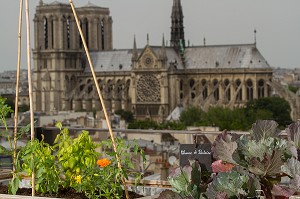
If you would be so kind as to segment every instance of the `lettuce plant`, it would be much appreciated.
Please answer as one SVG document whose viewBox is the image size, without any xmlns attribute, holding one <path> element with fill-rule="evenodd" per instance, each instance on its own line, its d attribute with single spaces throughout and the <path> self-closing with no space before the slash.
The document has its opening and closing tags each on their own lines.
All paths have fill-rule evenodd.
<svg viewBox="0 0 300 199">
<path fill-rule="evenodd" d="M 226 198 L 238 197 L 247 195 L 247 189 L 245 189 L 245 186 L 249 180 L 249 176 L 238 172 L 233 170 L 231 170 L 227 172 L 221 172 L 216 175 L 213 177 L 213 181 L 208 186 L 207 195 L 208 193 L 208 198 L 221 198 L 228 197 Z"/>
<path fill-rule="evenodd" d="M 237 165 L 254 177 L 250 178 L 255 181 L 255 179 L 259 180 L 260 187 L 264 192 L 267 198 L 271 198 L 273 193 L 274 195 L 291 196 L 296 189 L 291 190 L 292 187 L 284 187 L 280 185 L 281 177 L 288 176 L 294 181 L 294 186 L 299 188 L 299 179 L 298 172 L 291 172 L 292 174 L 285 173 L 294 164 L 299 161 L 295 159 L 293 151 L 293 143 L 281 138 L 280 135 L 280 131 L 277 127 L 278 125 L 275 121 L 263 120 L 258 120 L 252 127 L 248 135 L 239 136 L 234 134 L 230 134 L 225 131 L 217 137 L 213 145 L 212 150 L 214 158 L 223 162 L 226 162 Z M 291 125 L 290 132 L 293 136 L 294 141 L 299 138 L 293 129 L 297 129 L 297 134 L 299 131 L 299 127 L 298 129 Z M 228 177 L 233 176 L 231 179 L 234 178 L 233 174 L 229 172 L 230 173 L 222 174 L 220 173 L 215 177 L 217 182 L 221 176 L 224 180 L 224 175 Z M 241 178 L 242 177 L 235 173 L 235 179 Z M 226 197 L 230 197 L 230 194 L 226 192 Z M 220 194 L 225 194 L 224 191 L 220 191 Z M 294 158 L 293 163 L 291 163 L 291 158 Z M 210 188 L 207 192 L 211 192 Z M 259 189 L 259 185 L 258 187 L 255 189 Z"/>
<path fill-rule="evenodd" d="M 170 174 L 168 178 L 168 180 L 171 185 L 174 189 L 174 191 L 181 195 L 182 197 L 192 199 L 199 199 L 206 198 L 204 194 L 206 190 L 207 186 L 207 184 L 204 177 L 202 176 L 201 172 L 201 168 L 200 164 L 196 161 L 195 160 L 191 160 L 189 165 L 187 165 L 183 167 L 178 167 L 173 170 Z"/>
</svg>

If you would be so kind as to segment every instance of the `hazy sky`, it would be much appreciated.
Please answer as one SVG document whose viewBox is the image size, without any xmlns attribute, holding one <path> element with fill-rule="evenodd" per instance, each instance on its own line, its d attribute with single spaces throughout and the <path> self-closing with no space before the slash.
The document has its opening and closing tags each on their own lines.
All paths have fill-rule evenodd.
<svg viewBox="0 0 300 199">
<path fill-rule="evenodd" d="M 270 65 L 274 67 L 295 68 L 300 67 L 300 24 L 300 0 L 181 0 L 184 14 L 185 37 L 187 41 L 189 40 L 191 45 L 202 45 L 204 36 L 206 39 L 206 45 L 233 44 L 254 43 L 254 29 L 257 29 L 257 47 Z M 170 17 L 173 0 L 90 0 L 90 2 L 99 6 L 110 8 L 112 19 L 113 17 L 113 44 L 116 49 L 132 48 L 134 35 L 136 35 L 137 46 L 141 48 L 145 46 L 147 33 L 149 33 L 150 41 L 150 45 L 161 45 L 162 37 L 164 33 L 166 41 L 170 39 L 170 31 L 171 21 Z M 0 54 L 1 62 L 0 67 L 0 71 L 9 70 L 15 70 L 17 63 L 17 50 L 19 7 L 19 0 L 0 0 L 0 23 L 1 21 Z M 26 49 L 25 21 L 23 22 L 23 29 L 22 68 L 27 68 Z M 31 20 L 31 38 L 33 48 L 33 25 L 32 21 L 35 9 L 40 0 L 29 0 Z M 82 6 L 87 4 L 88 0 L 73 0 L 75 6 Z M 60 2 L 69 3 L 69 0 L 59 0 Z M 55 0 L 44 0 L 46 4 Z"/>
</svg>

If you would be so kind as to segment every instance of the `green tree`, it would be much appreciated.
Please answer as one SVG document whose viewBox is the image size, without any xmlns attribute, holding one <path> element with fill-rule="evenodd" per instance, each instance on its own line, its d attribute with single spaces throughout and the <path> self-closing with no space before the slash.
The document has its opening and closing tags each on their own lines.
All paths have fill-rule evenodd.
<svg viewBox="0 0 300 199">
<path fill-rule="evenodd" d="M 205 112 L 200 109 L 201 108 L 193 107 L 188 107 L 186 110 L 182 111 L 181 115 L 180 116 L 180 122 L 181 122 L 186 126 L 191 126 L 196 124 L 197 123 L 202 122 L 204 118 Z"/>
<path fill-rule="evenodd" d="M 152 120 L 148 119 L 144 120 L 136 120 L 128 124 L 128 129 L 158 129 L 158 123 Z"/>
<path fill-rule="evenodd" d="M 124 109 L 118 109 L 120 110 L 116 110 L 115 113 L 115 114 L 120 115 L 122 119 L 123 119 L 128 123 L 130 123 L 134 121 L 134 117 L 132 112 L 123 110 Z"/>
<path fill-rule="evenodd" d="M 262 119 L 267 119 L 274 120 L 279 124 L 280 128 L 284 128 L 289 124 L 292 122 L 291 116 L 290 115 L 291 109 L 289 104 L 285 99 L 278 97 L 269 97 L 265 98 L 262 98 L 253 100 L 247 103 L 246 108 L 247 115 L 248 113 L 256 115 L 255 120 Z"/>
<path fill-rule="evenodd" d="M 292 85 L 288 85 L 288 89 L 292 92 L 295 93 L 298 91 L 298 87 Z"/>
<path fill-rule="evenodd" d="M 159 123 L 158 129 L 163 129 L 161 130 L 165 129 L 178 130 L 182 130 L 186 129 L 186 127 L 182 122 L 178 121 L 166 121 L 164 122 L 160 124 Z"/>
<path fill-rule="evenodd" d="M 244 110 L 243 108 L 236 108 L 232 109 L 219 107 L 211 107 L 208 111 L 205 116 L 205 120 L 201 123 L 201 125 L 212 126 L 217 126 L 222 130 L 226 129 L 229 130 L 248 130 L 250 126 L 248 120 L 245 115 Z"/>
</svg>

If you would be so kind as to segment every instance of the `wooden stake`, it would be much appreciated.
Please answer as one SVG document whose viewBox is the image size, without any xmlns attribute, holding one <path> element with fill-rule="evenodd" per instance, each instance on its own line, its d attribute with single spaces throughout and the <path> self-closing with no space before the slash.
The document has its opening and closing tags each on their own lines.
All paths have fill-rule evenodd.
<svg viewBox="0 0 300 199">
<path fill-rule="evenodd" d="M 80 26 L 76 12 L 72 0 L 69 0 L 75 19 L 84 47 L 86 54 L 90 67 L 95 84 L 98 94 L 101 104 L 103 108 L 104 113 L 108 128 L 111 138 L 114 150 L 116 154 L 116 157 L 119 169 L 122 169 L 119 156 L 118 157 L 117 150 L 115 140 L 113 134 L 110 122 L 105 106 L 104 101 L 101 94 L 100 88 L 98 84 L 96 74 L 95 76 L 94 68 L 92 64 L 90 56 L 87 45 Z M 124 188 L 125 194 L 126 194 L 126 198 L 129 199 L 129 196 L 125 180 L 124 176 L 122 176 L 122 180 Z"/>
<path fill-rule="evenodd" d="M 17 69 L 16 88 L 15 104 L 14 121 L 14 144 L 13 149 L 14 147 L 13 156 L 13 172 L 17 171 L 16 170 L 16 163 L 17 145 L 17 135 L 18 127 L 17 129 L 18 123 L 18 108 L 19 90 L 20 71 L 21 53 L 21 43 L 22 25 L 22 16 L 23 4 L 23 0 L 20 0 L 20 7 L 19 16 L 18 41 L 18 56 Z"/>
<path fill-rule="evenodd" d="M 30 37 L 30 28 L 29 9 L 29 4 L 28 0 L 26 0 L 26 16 L 27 34 L 27 57 L 28 75 L 29 93 L 30 112 L 31 133 L 31 140 L 32 142 L 35 138 L 34 129 L 34 118 L 32 93 L 32 89 L 31 70 L 31 56 Z M 35 194 L 35 172 L 33 169 L 32 174 L 32 196 L 36 195 Z M 33 158 L 32 156 L 32 160 L 33 162 Z"/>
</svg>

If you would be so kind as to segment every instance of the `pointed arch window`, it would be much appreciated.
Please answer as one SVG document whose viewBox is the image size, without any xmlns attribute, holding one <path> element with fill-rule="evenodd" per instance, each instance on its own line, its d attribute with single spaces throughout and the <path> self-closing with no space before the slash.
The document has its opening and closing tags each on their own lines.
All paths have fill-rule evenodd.
<svg viewBox="0 0 300 199">
<path fill-rule="evenodd" d="M 113 85 L 112 80 L 108 80 L 107 83 L 107 95 L 110 99 L 112 97 Z"/>
<path fill-rule="evenodd" d="M 84 89 L 85 87 L 85 85 L 82 80 L 81 78 L 79 81 L 80 86 L 79 89 L 81 93 Z"/>
<path fill-rule="evenodd" d="M 90 78 L 87 82 L 87 87 L 88 85 L 87 91 L 89 95 L 93 90 L 93 83 L 91 79 Z"/>
<path fill-rule="evenodd" d="M 123 87 L 122 81 L 119 79 L 117 82 L 116 94 L 116 98 L 119 100 L 121 100 L 122 97 Z"/>
<path fill-rule="evenodd" d="M 224 94 L 225 92 L 224 98 L 225 102 L 229 102 L 231 100 L 231 96 L 230 81 L 227 79 L 225 79 L 224 83 L 225 87 Z"/>
<path fill-rule="evenodd" d="M 79 36 L 79 48 L 82 49 L 83 47 L 82 39 L 81 38 L 80 33 Z M 82 31 L 83 25 L 81 19 L 79 22 L 80 28 Z"/>
<path fill-rule="evenodd" d="M 50 24 L 51 22 L 51 48 L 54 49 L 54 21 L 52 18 Z"/>
<path fill-rule="evenodd" d="M 44 37 L 44 48 L 47 49 L 48 49 L 48 21 L 46 17 L 44 17 L 43 22 Z"/>
<path fill-rule="evenodd" d="M 69 16 L 66 20 L 66 27 L 67 39 L 66 37 L 67 41 L 67 48 L 70 49 L 70 26 L 71 28 L 70 22 L 70 18 Z"/>
<path fill-rule="evenodd" d="M 179 84 L 181 85 L 179 85 L 180 95 L 180 99 L 183 99 L 183 79 L 182 81 L 181 79 Z"/>
<path fill-rule="evenodd" d="M 265 87 L 265 83 L 263 79 L 260 79 L 257 83 L 258 87 L 257 85 L 258 89 L 257 91 L 258 93 L 258 98 L 263 98 L 265 95 L 264 91 Z"/>
<path fill-rule="evenodd" d="M 195 82 L 192 78 L 189 82 L 190 86 L 190 96 L 192 100 L 194 99 L 196 95 L 195 92 Z"/>
<path fill-rule="evenodd" d="M 84 21 L 85 25 L 85 38 L 87 47 L 89 47 L 89 23 L 87 18 L 86 17 Z"/>
<path fill-rule="evenodd" d="M 241 102 L 242 100 L 242 95 L 241 80 L 239 79 L 238 78 L 235 82 L 235 86 L 236 98 L 236 102 Z"/>
<path fill-rule="evenodd" d="M 219 99 L 219 87 L 218 80 L 216 79 L 213 80 L 214 95 L 214 98 L 217 102 Z"/>
<path fill-rule="evenodd" d="M 208 96 L 208 94 L 207 81 L 208 80 L 204 79 L 201 81 L 202 89 L 202 97 L 204 101 Z"/>
<path fill-rule="evenodd" d="M 248 79 L 247 82 L 247 101 L 253 100 L 253 83 L 251 79 Z"/>
<path fill-rule="evenodd" d="M 100 22 L 100 28 L 101 42 L 102 42 L 101 45 L 101 49 L 104 50 L 105 50 L 105 28 L 104 23 L 105 25 L 104 20 L 103 18 Z"/>
</svg>

